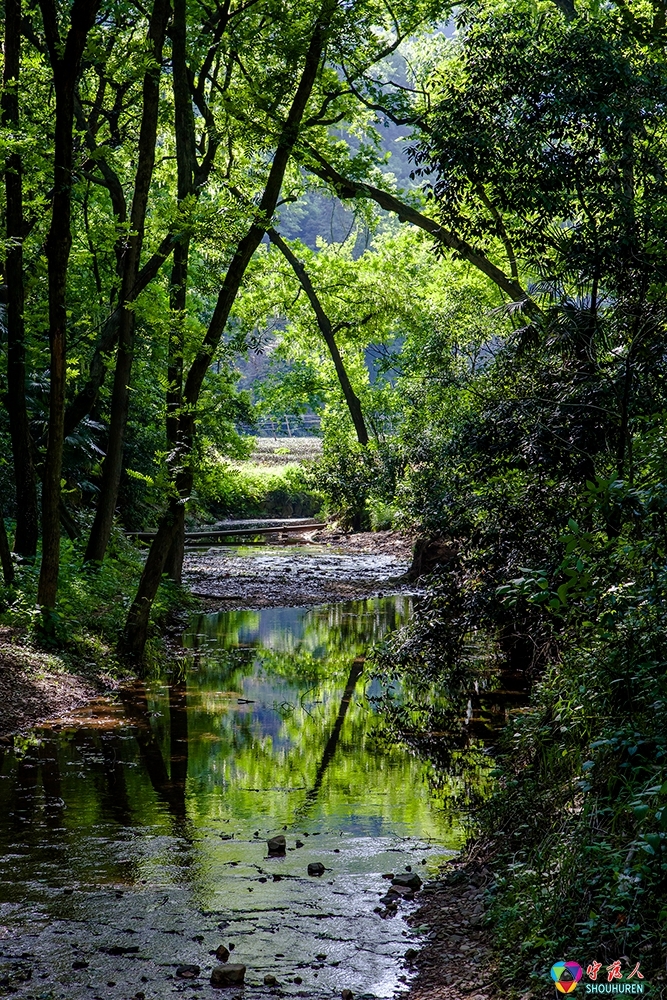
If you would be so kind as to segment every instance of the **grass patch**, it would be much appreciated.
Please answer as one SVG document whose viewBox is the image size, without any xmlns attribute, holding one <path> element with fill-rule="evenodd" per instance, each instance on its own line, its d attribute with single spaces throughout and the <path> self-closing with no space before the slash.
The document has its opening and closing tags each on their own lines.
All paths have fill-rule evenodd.
<svg viewBox="0 0 667 1000">
<path fill-rule="evenodd" d="M 195 501 L 198 516 L 217 518 L 232 517 L 307 517 L 318 513 L 323 505 L 320 496 L 308 482 L 304 469 L 298 462 L 281 462 L 285 456 L 266 451 L 261 465 L 251 461 L 231 463 L 223 460 L 217 453 L 212 452 L 207 455 L 202 463 L 197 476 Z"/>
</svg>

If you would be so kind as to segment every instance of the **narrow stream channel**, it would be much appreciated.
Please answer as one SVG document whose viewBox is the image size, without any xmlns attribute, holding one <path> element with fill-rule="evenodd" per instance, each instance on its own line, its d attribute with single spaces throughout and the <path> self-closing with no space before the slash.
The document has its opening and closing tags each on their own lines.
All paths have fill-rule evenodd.
<svg viewBox="0 0 667 1000">
<path fill-rule="evenodd" d="M 218 946 L 224 943 L 247 969 L 245 988 L 224 991 L 229 997 L 273 995 L 332 998 L 348 987 L 358 997 L 391 998 L 406 981 L 402 955 L 418 938 L 403 918 L 415 904 L 404 903 L 394 918 L 380 916 L 379 898 L 388 885 L 381 875 L 411 868 L 424 876 L 462 844 L 461 818 L 433 801 L 424 764 L 401 748 L 379 742 L 372 695 L 379 684 L 364 672 L 364 655 L 372 644 L 411 615 L 411 597 L 402 595 L 303 608 L 228 611 L 195 617 L 183 639 L 186 655 L 179 676 L 136 685 L 4 748 L 0 784 L 0 991 L 36 1000 L 119 997 L 157 1000 L 177 994 L 216 994 L 208 982 Z M 284 857 L 267 857 L 267 838 L 283 833 L 288 844 Z M 201 967 L 196 979 L 182 980 L 175 970 L 186 963 Z M 321 862 L 326 870 L 321 877 L 307 875 L 310 862 Z M 276 976 L 278 987 L 262 985 L 266 974 Z"/>
</svg>

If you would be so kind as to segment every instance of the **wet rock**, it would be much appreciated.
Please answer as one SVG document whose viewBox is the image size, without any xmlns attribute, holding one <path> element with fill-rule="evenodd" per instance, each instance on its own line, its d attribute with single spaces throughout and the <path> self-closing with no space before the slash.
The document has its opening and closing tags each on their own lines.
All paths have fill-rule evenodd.
<svg viewBox="0 0 667 1000">
<path fill-rule="evenodd" d="M 222 963 L 226 963 L 230 956 L 230 952 L 224 944 L 221 944 L 215 952 L 215 956 L 218 961 Z"/>
<path fill-rule="evenodd" d="M 272 974 L 268 974 L 264 976 L 263 982 L 265 986 L 270 986 L 270 987 L 278 985 L 278 981 L 276 977 Z"/>
<path fill-rule="evenodd" d="M 200 974 L 200 967 L 197 965 L 185 964 L 187 965 L 181 965 L 176 968 L 176 977 L 182 979 L 192 979 L 197 978 Z"/>
<path fill-rule="evenodd" d="M 382 878 L 387 880 L 391 880 L 395 877 L 395 873 L 386 873 L 382 875 Z"/>
<path fill-rule="evenodd" d="M 417 958 L 419 953 L 417 949 L 410 948 L 405 952 L 404 957 L 408 962 L 412 962 Z"/>
<path fill-rule="evenodd" d="M 325 961 L 328 955 L 324 953 L 320 953 L 315 956 L 318 961 Z"/>
<path fill-rule="evenodd" d="M 405 887 L 416 891 L 420 889 L 422 885 L 422 881 L 418 874 L 413 872 L 403 874 L 399 874 L 392 879 L 392 885 L 398 887 Z"/>
<path fill-rule="evenodd" d="M 85 961 L 81 960 L 75 960 L 72 964 L 72 969 L 77 970 L 84 969 L 89 967 L 89 963 Z"/>
<path fill-rule="evenodd" d="M 63 891 L 65 895 L 69 895 L 73 894 L 74 890 L 73 888 L 69 887 L 63 890 Z"/>
<path fill-rule="evenodd" d="M 414 899 L 414 890 L 408 887 L 397 885 L 392 885 L 387 894 L 388 897 L 399 897 L 408 900 Z"/>
<path fill-rule="evenodd" d="M 342 1000 L 353 1000 L 353 992 L 348 989 L 344 989 L 341 994 L 341 996 Z"/>
<path fill-rule="evenodd" d="M 132 954 L 136 954 L 140 951 L 138 946 L 124 946 L 117 945 L 101 950 L 104 951 L 110 956 L 122 956 Z"/>
<path fill-rule="evenodd" d="M 293 982 L 297 985 L 301 985 L 303 981 L 303 979 L 299 976 L 295 976 Z"/>
<path fill-rule="evenodd" d="M 307 871 L 310 876 L 320 876 L 324 874 L 325 868 L 323 864 L 319 862 L 314 862 L 309 864 L 308 863 Z"/>
<path fill-rule="evenodd" d="M 295 844 L 295 847 L 298 848 L 302 848 L 304 845 L 303 841 L 297 840 Z"/>
<path fill-rule="evenodd" d="M 269 856 L 278 856 L 286 854 L 286 840 L 283 834 L 270 838 L 267 842 Z"/>
<path fill-rule="evenodd" d="M 210 982 L 212 987 L 219 988 L 243 984 L 245 978 L 246 966 L 239 964 L 230 964 L 216 967 L 212 970 Z"/>
</svg>

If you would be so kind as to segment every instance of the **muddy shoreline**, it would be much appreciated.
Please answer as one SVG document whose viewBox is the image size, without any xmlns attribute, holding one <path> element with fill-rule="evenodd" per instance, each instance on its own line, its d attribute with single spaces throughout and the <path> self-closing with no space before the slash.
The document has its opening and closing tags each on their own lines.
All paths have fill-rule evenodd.
<svg viewBox="0 0 667 1000">
<path fill-rule="evenodd" d="M 421 588 L 405 578 L 411 562 L 413 541 L 409 536 L 392 532 L 370 532 L 348 535 L 329 530 L 316 530 L 303 535 L 269 538 L 266 545 L 250 546 L 207 547 L 186 552 L 183 574 L 184 582 L 207 611 L 235 609 L 258 609 L 272 607 L 299 607 L 390 595 L 419 593 Z"/>
</svg>

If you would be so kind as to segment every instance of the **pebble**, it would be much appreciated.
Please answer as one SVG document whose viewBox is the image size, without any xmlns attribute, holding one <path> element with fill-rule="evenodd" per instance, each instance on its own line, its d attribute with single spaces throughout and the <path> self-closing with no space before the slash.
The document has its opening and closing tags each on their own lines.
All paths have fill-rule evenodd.
<svg viewBox="0 0 667 1000">
<path fill-rule="evenodd" d="M 273 974 L 268 974 L 264 976 L 263 982 L 265 986 L 277 986 L 278 984 L 277 978 Z"/>
<path fill-rule="evenodd" d="M 325 868 L 323 864 L 319 862 L 308 863 L 307 871 L 310 876 L 320 876 L 324 874 Z"/>
<path fill-rule="evenodd" d="M 230 952 L 224 944 L 220 944 L 215 952 L 215 956 L 218 961 L 222 963 L 226 963 L 230 956 Z"/>
</svg>

